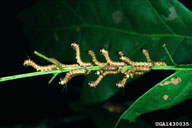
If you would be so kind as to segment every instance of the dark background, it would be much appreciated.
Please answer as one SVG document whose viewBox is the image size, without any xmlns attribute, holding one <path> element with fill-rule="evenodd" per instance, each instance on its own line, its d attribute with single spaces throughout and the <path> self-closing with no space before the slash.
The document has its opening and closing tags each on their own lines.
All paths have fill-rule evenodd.
<svg viewBox="0 0 192 128">
<path fill-rule="evenodd" d="M 57 82 L 59 77 L 50 85 L 46 84 L 51 77 L 49 74 L 45 76 L 41 76 L 22 79 L 5 82 L 0 83 L 0 127 L 8 127 L 21 124 L 24 125 L 40 125 L 44 122 L 48 123 L 48 127 L 78 127 L 76 126 L 97 127 L 87 118 L 81 117 L 79 113 L 72 111 L 68 104 L 73 102 L 79 100 L 80 88 L 71 86 L 67 88 L 67 93 L 61 91 L 62 89 Z M 24 73 L 35 71 L 31 68 L 26 68 L 22 65 L 24 60 L 27 59 L 26 53 L 30 55 L 33 52 L 28 45 L 27 39 L 24 35 L 23 29 L 22 25 L 17 16 L 20 12 L 36 3 L 37 0 L 20 0 L 16 1 L 12 0 L 12 1 L 1 2 L 1 13 L 2 11 L 1 20 L 1 36 L 0 40 L 1 44 L 0 49 L 0 55 L 1 59 L 0 64 L 0 77 Z M 127 87 L 109 99 L 118 103 L 124 102 L 127 98 L 135 100 L 155 84 L 170 75 L 173 71 L 153 71 L 138 79 L 140 80 L 131 82 L 129 87 Z M 148 123 L 152 126 L 155 121 L 190 121 L 192 118 L 191 107 L 192 109 L 192 100 L 188 100 L 170 109 L 158 111 L 142 115 L 140 118 Z M 192 9 L 192 1 L 188 0 L 180 0 L 184 5 L 190 9 Z M 145 83 L 149 86 L 140 86 L 139 87 L 140 83 Z M 84 77 L 80 77 L 75 79 L 80 80 L 82 81 Z M 61 122 L 60 119 L 64 119 Z"/>
</svg>

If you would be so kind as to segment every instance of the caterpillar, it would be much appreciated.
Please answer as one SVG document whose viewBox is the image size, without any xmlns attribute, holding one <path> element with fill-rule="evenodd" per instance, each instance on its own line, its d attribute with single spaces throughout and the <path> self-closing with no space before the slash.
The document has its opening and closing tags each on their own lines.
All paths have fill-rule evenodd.
<svg viewBox="0 0 192 128">
<path fill-rule="evenodd" d="M 54 58 L 49 58 L 54 61 L 60 65 L 64 68 L 65 67 L 76 67 L 80 65 L 76 64 L 63 64 L 56 59 Z"/>
<path fill-rule="evenodd" d="M 144 73 L 145 72 L 150 71 L 150 68 L 142 67 L 133 67 L 129 70 L 126 70 L 128 71 L 124 73 L 125 75 L 125 76 L 120 82 L 116 83 L 116 86 L 119 88 L 121 88 L 125 86 L 126 82 L 129 78 L 133 78 L 134 75 L 143 75 Z"/>
<path fill-rule="evenodd" d="M 102 66 L 106 65 L 108 63 L 99 62 L 96 58 L 95 54 L 93 50 L 89 50 L 88 53 L 92 58 L 92 59 L 95 64 L 95 65 Z"/>
<path fill-rule="evenodd" d="M 59 69 L 55 64 L 51 64 L 46 66 L 42 66 L 37 64 L 33 61 L 30 59 L 28 59 L 24 61 L 24 66 L 31 66 L 38 71 L 42 71 L 40 72 L 45 71 L 47 71 Z M 62 68 L 69 67 L 75 67 L 79 65 L 77 64 L 70 64 L 66 65 L 68 64 L 63 64 L 54 58 L 49 58 L 53 60 L 60 65 L 61 65 Z"/>
<path fill-rule="evenodd" d="M 127 63 L 128 63 L 128 64 L 133 66 L 134 64 L 134 63 L 131 59 L 126 56 L 125 55 L 122 51 L 120 51 L 117 53 L 121 56 L 120 57 L 119 59 Z"/>
<path fill-rule="evenodd" d="M 153 63 L 153 66 L 166 66 L 168 65 L 164 62 L 160 62 L 162 61 L 158 62 L 153 62 L 152 61 L 150 57 L 149 53 L 146 49 L 142 49 L 143 52 L 148 62 L 151 62 Z"/>
<path fill-rule="evenodd" d="M 114 66 L 126 66 L 126 63 L 122 62 L 115 62 L 110 59 L 108 51 L 104 49 L 100 49 L 100 51 L 104 56 L 108 64 Z"/>
<path fill-rule="evenodd" d="M 95 79 L 97 80 L 93 82 L 89 82 L 88 85 L 91 87 L 96 87 L 100 82 L 103 78 L 104 76 L 103 75 L 99 75 L 97 79 Z"/>
<path fill-rule="evenodd" d="M 162 61 L 158 62 L 153 62 L 152 61 L 150 57 L 149 53 L 146 49 L 142 49 L 143 52 L 148 62 L 151 62 L 153 63 L 153 66 L 166 66 L 168 65 L 164 62 L 160 62 Z"/>
<path fill-rule="evenodd" d="M 93 82 L 89 82 L 88 85 L 91 87 L 96 87 L 100 82 L 103 78 L 105 76 L 109 74 L 117 74 L 120 72 L 118 71 L 112 71 L 108 70 L 103 73 L 104 74 L 99 75 L 97 79 L 95 79 L 97 80 Z"/>
<path fill-rule="evenodd" d="M 28 59 L 24 61 L 24 66 L 31 66 L 38 71 L 45 71 L 57 69 L 59 68 L 54 64 L 49 65 L 45 66 L 41 66 L 37 64 L 33 61 L 30 59 Z"/>
<path fill-rule="evenodd" d="M 67 73 L 66 74 L 64 78 L 59 82 L 59 84 L 64 85 L 65 84 L 74 77 L 78 75 L 87 75 L 91 72 L 86 69 L 75 69 L 73 70 L 72 70 Z"/>
<path fill-rule="evenodd" d="M 168 65 L 164 62 L 153 62 L 154 66 L 166 66 Z"/>
<path fill-rule="evenodd" d="M 80 49 L 78 44 L 74 43 L 72 43 L 71 46 L 75 49 L 76 53 L 76 57 L 77 63 L 81 66 L 85 67 L 89 66 L 93 66 L 92 63 L 87 63 L 82 61 L 80 55 Z"/>
<path fill-rule="evenodd" d="M 142 49 L 142 51 L 146 58 L 148 62 L 151 62 L 152 61 L 149 54 L 148 50 L 144 49 Z"/>
<path fill-rule="evenodd" d="M 122 52 L 119 52 L 120 57 L 121 55 L 120 59 L 125 62 L 129 64 L 130 65 L 137 67 L 152 67 L 153 65 L 153 63 L 151 62 L 136 62 L 132 61 L 129 57 L 123 55 Z"/>
<path fill-rule="evenodd" d="M 116 71 L 120 69 L 116 66 L 108 65 L 107 65 L 105 66 L 104 66 L 100 69 L 95 72 L 96 75 L 99 75 L 106 71 Z"/>
<path fill-rule="evenodd" d="M 126 82 L 129 78 L 133 78 L 134 72 L 135 72 L 135 68 L 134 67 L 132 68 L 123 74 L 125 74 L 125 76 L 120 82 L 116 83 L 116 86 L 119 88 L 121 88 L 125 86 Z"/>
<path fill-rule="evenodd" d="M 129 77 L 124 77 L 120 82 L 116 83 L 116 85 L 119 89 L 120 88 L 124 87 L 128 78 Z"/>
<path fill-rule="evenodd" d="M 140 67 L 145 67 L 160 66 L 166 66 L 168 65 L 164 62 L 156 62 L 152 61 L 149 55 L 149 53 L 146 49 L 142 49 L 143 52 L 148 62 L 134 62 L 129 58 L 126 56 L 125 55 L 122 51 L 119 51 L 118 53 L 120 56 L 120 60 L 121 60 L 133 66 Z"/>
</svg>

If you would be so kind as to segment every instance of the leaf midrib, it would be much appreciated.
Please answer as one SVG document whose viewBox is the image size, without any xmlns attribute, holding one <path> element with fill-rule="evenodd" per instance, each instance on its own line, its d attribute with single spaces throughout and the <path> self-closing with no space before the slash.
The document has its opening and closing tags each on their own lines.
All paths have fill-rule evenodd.
<svg viewBox="0 0 192 128">
<path fill-rule="evenodd" d="M 79 27 L 90 28 L 101 29 L 111 31 L 120 32 L 126 34 L 138 36 L 153 37 L 174 37 L 183 38 L 192 39 L 192 37 L 187 35 L 176 34 L 170 27 L 170 26 L 166 24 L 168 23 L 165 23 L 157 12 L 158 11 L 154 8 L 149 0 L 147 0 L 148 3 L 150 7 L 154 10 L 155 14 L 159 17 L 161 21 L 168 29 L 171 33 L 166 33 L 156 34 L 158 33 L 152 34 L 140 33 L 132 31 L 129 31 L 117 28 L 100 25 L 94 24 L 88 24 L 81 15 L 77 15 L 79 14 L 66 2 L 63 3 L 72 11 L 72 12 L 75 16 L 79 17 L 79 18 L 82 23 L 83 24 L 78 25 L 74 25 L 67 27 L 56 28 L 53 30 L 60 31 L 68 29 L 75 29 Z"/>
<path fill-rule="evenodd" d="M 192 39 L 192 36 L 184 35 L 177 34 L 165 33 L 159 33 L 161 34 L 156 33 L 152 34 L 148 33 L 142 33 L 131 31 L 121 29 L 113 27 L 103 26 L 105 25 L 89 24 L 82 24 L 78 25 L 73 25 L 65 27 L 51 28 L 47 30 L 58 31 L 63 31 L 69 29 L 69 30 L 71 29 L 75 29 L 80 27 L 81 28 L 99 29 L 105 30 L 108 31 L 118 32 L 126 34 L 138 36 L 153 37 L 174 37 L 183 38 Z M 45 30 L 44 28 L 40 30 Z"/>
</svg>

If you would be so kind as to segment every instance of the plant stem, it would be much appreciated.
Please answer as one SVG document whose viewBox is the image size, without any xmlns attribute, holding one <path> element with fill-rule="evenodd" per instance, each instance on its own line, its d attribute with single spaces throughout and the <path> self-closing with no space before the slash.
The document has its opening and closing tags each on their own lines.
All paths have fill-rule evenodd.
<svg viewBox="0 0 192 128">
<path fill-rule="evenodd" d="M 171 61 L 174 66 L 178 66 L 177 65 L 174 61 L 171 55 L 166 46 L 166 44 L 163 44 L 163 47 L 165 51 L 169 57 Z"/>
<path fill-rule="evenodd" d="M 61 70 L 63 70 L 63 67 L 62 69 L 61 65 L 54 61 L 42 54 L 36 51 L 34 51 L 34 55 L 35 54 L 40 57 L 54 64 Z"/>
<path fill-rule="evenodd" d="M 74 69 L 81 69 L 85 67 L 76 67 L 74 68 L 66 68 L 61 71 L 62 70 L 56 70 L 41 72 L 35 72 L 22 74 L 9 76 L 5 77 L 1 77 L 0 80 L 0 82 L 12 80 L 17 79 L 30 77 L 42 75 L 53 74 L 59 74 L 61 73 L 70 71 Z M 175 71 L 179 70 L 192 71 L 192 65 L 184 65 L 182 66 L 156 66 L 152 67 L 152 70 L 177 70 Z M 92 71 L 98 70 L 102 67 L 98 66 L 91 66 L 93 67 L 88 67 L 85 69 Z M 124 67 L 118 67 L 121 69 L 131 69 L 132 66 L 126 66 Z"/>
</svg>

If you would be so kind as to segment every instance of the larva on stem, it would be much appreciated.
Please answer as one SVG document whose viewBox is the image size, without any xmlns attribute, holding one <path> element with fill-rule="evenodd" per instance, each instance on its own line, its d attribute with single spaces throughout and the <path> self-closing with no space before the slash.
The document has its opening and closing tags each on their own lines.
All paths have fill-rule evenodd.
<svg viewBox="0 0 192 128">
<path fill-rule="evenodd" d="M 77 63 L 81 66 L 85 67 L 89 66 L 93 66 L 92 63 L 86 62 L 84 62 L 81 60 L 80 51 L 79 45 L 75 43 L 72 43 L 71 46 L 75 49 L 76 53 L 76 57 Z"/>
<path fill-rule="evenodd" d="M 80 65 L 76 64 L 63 64 L 56 59 L 54 58 L 49 58 L 54 61 L 60 65 L 61 65 L 62 68 L 69 67 L 76 67 Z"/>
<path fill-rule="evenodd" d="M 116 66 L 108 65 L 105 66 L 104 65 L 101 69 L 97 70 L 95 74 L 98 75 L 99 75 L 106 71 L 116 71 L 120 69 Z"/>
<path fill-rule="evenodd" d="M 134 63 L 129 57 L 125 56 L 125 54 L 121 51 L 118 52 L 118 53 L 120 56 L 120 60 L 121 60 L 129 64 L 130 65 L 134 66 Z"/>
<path fill-rule="evenodd" d="M 153 62 L 154 66 L 166 66 L 168 65 L 164 62 Z"/>
<path fill-rule="evenodd" d="M 135 67 L 132 68 L 123 74 L 125 74 L 125 76 L 120 82 L 116 83 L 116 86 L 119 88 L 121 88 L 125 86 L 126 82 L 129 78 L 133 78 L 133 76 L 135 72 Z"/>
<path fill-rule="evenodd" d="M 67 75 L 59 82 L 59 84 L 64 85 L 65 84 L 74 77 L 80 75 L 87 75 L 91 72 L 86 70 L 88 69 L 74 69 L 76 70 L 72 70 L 65 74 Z"/>
<path fill-rule="evenodd" d="M 114 66 L 126 66 L 126 63 L 122 62 L 115 62 L 110 59 L 108 51 L 104 49 L 100 49 L 100 51 L 104 56 L 108 64 Z"/>
<path fill-rule="evenodd" d="M 124 87 L 128 78 L 129 77 L 124 77 L 120 82 L 116 83 L 116 85 L 119 89 L 120 88 Z"/>
<path fill-rule="evenodd" d="M 148 50 L 144 49 L 142 49 L 142 51 L 146 58 L 148 62 L 151 62 L 152 61 L 149 54 Z"/>
<path fill-rule="evenodd" d="M 150 57 L 149 53 L 146 49 L 142 49 L 143 52 L 148 62 L 152 62 L 151 58 Z M 153 66 L 166 66 L 168 65 L 164 62 L 160 62 L 162 61 L 158 62 L 153 62 Z"/>
<path fill-rule="evenodd" d="M 58 67 L 57 66 L 53 64 L 45 66 L 41 66 L 37 64 L 33 61 L 30 59 L 28 59 L 24 61 L 24 66 L 31 66 L 38 71 L 42 71 L 40 72 L 45 71 L 58 69 Z"/>
<path fill-rule="evenodd" d="M 112 71 L 108 70 L 103 73 L 104 74 L 99 75 L 96 81 L 90 82 L 87 84 L 91 87 L 96 87 L 101 81 L 104 77 L 105 76 L 109 74 L 117 74 L 120 72 L 118 71 Z"/>
<path fill-rule="evenodd" d="M 99 75 L 97 79 L 96 80 L 96 81 L 90 82 L 87 84 L 91 87 L 96 87 L 100 82 L 103 78 L 104 76 L 103 75 Z"/>
<path fill-rule="evenodd" d="M 24 61 L 24 66 L 31 66 L 38 71 L 42 71 L 40 72 L 53 70 L 60 69 L 56 66 L 58 65 L 52 64 L 46 66 L 42 66 L 37 64 L 33 61 L 30 59 L 28 59 Z M 49 58 L 59 64 L 62 68 L 69 67 L 75 67 L 79 65 L 77 64 L 70 64 L 66 65 L 68 64 L 63 64 L 54 58 Z"/>
<path fill-rule="evenodd" d="M 92 58 L 92 59 L 95 64 L 95 65 L 102 66 L 107 64 L 108 63 L 99 62 L 96 58 L 95 54 L 93 50 L 89 50 L 88 53 Z"/>
<path fill-rule="evenodd" d="M 147 62 L 136 62 L 132 61 L 129 57 L 125 56 L 123 52 L 121 51 L 119 52 L 118 52 L 120 56 L 120 60 L 121 60 L 129 64 L 130 65 L 137 67 L 152 67 L 153 65 L 153 63 L 151 61 Z M 147 59 L 150 60 L 150 57 L 148 56 L 149 54 L 147 50 L 144 50 L 145 54 Z"/>
</svg>

